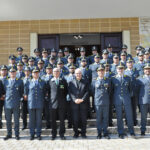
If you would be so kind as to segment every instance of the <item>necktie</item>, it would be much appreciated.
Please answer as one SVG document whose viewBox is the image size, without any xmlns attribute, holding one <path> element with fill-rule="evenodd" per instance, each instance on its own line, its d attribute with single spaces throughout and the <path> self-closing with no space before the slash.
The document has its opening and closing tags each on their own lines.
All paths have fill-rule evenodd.
<svg viewBox="0 0 150 150">
<path fill-rule="evenodd" d="M 77 88 L 79 88 L 79 81 L 77 79 Z"/>
<path fill-rule="evenodd" d="M 58 79 L 55 80 L 57 86 L 59 83 Z"/>
</svg>

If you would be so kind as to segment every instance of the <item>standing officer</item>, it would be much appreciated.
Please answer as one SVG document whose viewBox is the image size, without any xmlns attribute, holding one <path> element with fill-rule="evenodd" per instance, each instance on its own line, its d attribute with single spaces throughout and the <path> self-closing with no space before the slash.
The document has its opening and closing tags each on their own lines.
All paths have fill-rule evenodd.
<svg viewBox="0 0 150 150">
<path fill-rule="evenodd" d="M 122 45 L 122 49 L 121 53 L 124 52 L 127 54 L 126 57 L 127 59 L 131 58 L 132 60 L 132 55 L 127 53 L 128 48 L 129 47 L 125 44 Z"/>
<path fill-rule="evenodd" d="M 139 45 L 140 46 L 136 46 L 135 51 L 136 49 L 136 56 L 133 58 L 135 63 L 139 62 L 138 61 L 138 55 L 141 50 L 142 52 L 144 48 L 143 47 Z"/>
<path fill-rule="evenodd" d="M 109 43 L 107 47 L 108 52 L 109 52 L 108 57 L 112 62 L 113 60 L 113 55 L 114 57 L 113 53 L 113 49 L 110 43 Z"/>
<path fill-rule="evenodd" d="M 5 93 L 4 88 L 4 84 L 7 79 L 7 66 L 3 65 L 2 67 L 1 65 L 0 74 L 1 74 L 0 79 L 0 130 L 2 127 L 2 116 L 4 103 L 5 95 L 4 96 Z"/>
<path fill-rule="evenodd" d="M 112 73 L 117 74 L 117 67 L 119 64 L 119 57 L 116 53 L 113 57 L 113 65 L 112 63 L 110 68 Z"/>
<path fill-rule="evenodd" d="M 137 115 L 136 111 L 137 107 L 137 102 L 138 100 L 136 94 L 137 96 L 136 89 L 136 79 L 138 78 L 139 74 L 139 72 L 134 68 L 133 67 L 133 60 L 129 58 L 127 61 L 127 68 L 124 73 L 126 75 L 130 77 L 131 78 L 132 88 L 133 89 L 131 95 L 131 101 L 133 113 L 133 119 L 135 127 L 137 123 Z"/>
<path fill-rule="evenodd" d="M 89 65 L 89 61 L 87 57 L 84 55 L 86 55 L 86 51 L 84 47 L 81 47 L 80 50 L 80 57 L 77 57 L 76 60 L 76 65 L 79 66 L 80 66 L 81 61 L 83 58 L 86 59 L 87 63 L 87 65 Z"/>
<path fill-rule="evenodd" d="M 134 69 L 135 67 L 138 72 L 139 70 L 139 74 L 140 76 L 144 74 L 143 69 L 145 65 L 144 60 L 144 54 L 141 50 L 138 54 L 138 59 L 137 63 L 134 64 Z"/>
<path fill-rule="evenodd" d="M 42 50 L 42 59 L 44 62 L 44 68 L 48 65 L 49 61 L 48 55 L 48 51 L 44 48 Z"/>
<path fill-rule="evenodd" d="M 19 140 L 19 124 L 20 108 L 20 102 L 23 96 L 24 90 L 23 81 L 19 79 L 16 78 L 16 70 L 15 68 L 11 68 L 9 71 L 9 74 L 10 78 L 6 81 L 4 86 L 6 91 L 4 104 L 6 120 L 7 130 L 7 136 L 3 139 L 6 140 L 7 140 L 12 137 L 12 113 L 14 116 L 15 129 L 14 127 L 15 132 L 16 140 Z"/>
<path fill-rule="evenodd" d="M 40 58 L 41 60 L 41 53 L 40 49 L 36 48 L 35 50 L 34 48 L 35 60 L 35 64 L 36 66 L 39 60 Z"/>
<path fill-rule="evenodd" d="M 137 83 L 138 83 L 137 86 L 138 84 L 137 89 L 137 93 L 139 93 L 138 96 L 140 108 L 141 114 L 141 135 L 144 136 L 145 134 L 146 129 L 147 117 L 148 111 L 150 108 L 150 63 L 149 63 L 145 65 L 144 70 L 144 75 L 138 78 Z"/>
<path fill-rule="evenodd" d="M 18 57 L 17 55 L 16 60 L 17 64 L 19 60 L 20 62 L 22 60 L 23 48 L 22 47 L 18 47 L 17 50 Z"/>
<path fill-rule="evenodd" d="M 64 64 L 67 64 L 67 58 L 65 57 L 63 57 L 63 50 L 61 49 L 59 49 L 57 57 L 57 62 L 60 58 L 62 60 Z"/>
<path fill-rule="evenodd" d="M 102 64 L 106 63 L 107 61 L 110 65 L 111 64 L 113 63 L 112 59 L 109 59 L 108 56 L 109 53 L 107 49 L 104 49 L 102 53 L 102 57 L 103 59 L 99 62 Z"/>
<path fill-rule="evenodd" d="M 97 54 L 98 56 L 98 48 L 95 46 L 93 46 L 92 49 L 92 54 L 93 55 L 89 56 L 89 64 L 93 64 L 94 63 L 94 59 Z"/>
<path fill-rule="evenodd" d="M 116 110 L 117 120 L 117 124 L 119 136 L 122 140 L 124 138 L 124 134 L 123 117 L 123 106 L 125 110 L 125 113 L 127 121 L 128 128 L 131 136 L 135 136 L 133 126 L 132 108 L 131 105 L 131 80 L 129 76 L 124 75 L 124 68 L 123 64 L 121 64 L 117 66 L 117 75 L 113 77 L 112 78 L 112 85 L 113 99 Z"/>
<path fill-rule="evenodd" d="M 27 116 L 28 110 L 27 103 L 28 103 L 27 99 L 23 99 L 22 102 L 21 108 L 22 112 L 22 116 L 23 124 L 22 130 L 26 129 L 27 127 Z M 29 67 L 25 67 L 24 71 L 25 75 L 26 76 L 22 78 L 24 84 L 24 88 L 25 90 L 26 85 L 27 87 L 31 79 L 31 71 Z"/>
<path fill-rule="evenodd" d="M 17 69 L 16 64 L 16 60 L 15 62 L 16 58 L 14 55 L 10 55 L 9 58 L 9 62 L 8 67 L 7 65 L 8 70 L 13 67 L 16 69 Z"/>
<path fill-rule="evenodd" d="M 17 64 L 17 70 L 16 77 L 19 79 L 23 78 L 25 75 L 23 69 L 23 64 L 20 60 Z"/>
<path fill-rule="evenodd" d="M 113 119 L 112 121 L 113 115 L 113 107 L 114 109 L 113 104 L 113 100 L 112 96 L 110 96 L 110 100 L 109 109 L 109 126 L 113 126 Z M 110 71 L 110 63 L 109 65 L 107 61 L 104 65 L 105 69 L 105 72 L 104 77 L 105 77 L 109 79 L 111 79 L 115 74 Z"/>
<path fill-rule="evenodd" d="M 68 128 L 72 128 L 72 115 L 71 102 L 71 98 L 69 94 L 67 94 L 67 99 L 66 97 L 67 101 L 67 114 L 68 124 Z M 74 78 L 75 80 L 75 75 L 74 75 L 76 67 L 74 66 L 70 66 L 69 69 L 69 74 L 65 76 L 65 78 L 67 82 L 68 86 L 69 84 L 69 82 L 73 80 Z"/>
<path fill-rule="evenodd" d="M 94 95 L 93 87 L 94 85 L 98 75 L 97 74 L 97 68 L 99 67 L 100 63 L 100 56 L 98 55 L 97 54 L 94 58 L 94 63 L 89 66 L 89 69 L 91 73 L 91 88 L 90 86 L 91 90 L 90 95 L 93 97 L 92 102 L 92 112 L 95 112 L 94 103 L 94 97 L 93 93 Z"/>
<path fill-rule="evenodd" d="M 40 79 L 44 74 L 45 76 L 45 74 L 44 61 L 41 59 L 40 58 L 37 65 L 40 71 L 39 74 Z"/>
<path fill-rule="evenodd" d="M 50 120 L 50 104 L 48 95 L 46 95 L 44 101 L 44 113 L 46 121 L 46 129 L 50 129 L 51 125 Z M 53 77 L 53 73 L 52 75 L 53 70 L 53 66 L 51 64 L 47 64 L 49 65 L 46 67 L 46 74 L 42 76 L 42 81 L 43 79 L 46 83 L 48 85 L 50 81 Z"/>
<path fill-rule="evenodd" d="M 65 79 L 60 77 L 60 70 L 58 68 L 54 68 L 53 71 L 53 78 L 50 80 L 49 85 L 50 102 L 51 108 L 51 117 L 52 133 L 52 140 L 56 140 L 55 139 L 57 135 L 57 127 L 56 123 L 57 115 L 57 110 L 58 112 L 58 113 L 60 121 L 60 128 L 59 133 L 61 140 L 65 140 L 65 135 L 64 137 L 65 131 L 65 124 L 64 119 L 65 121 L 66 107 L 66 98 L 68 89 L 67 88 L 67 83 Z"/>
<path fill-rule="evenodd" d="M 24 99 L 27 100 L 28 100 L 28 106 L 29 116 L 29 120 L 30 136 L 31 134 L 30 140 L 34 140 L 35 131 L 36 129 L 36 133 L 38 140 L 41 140 L 41 136 L 42 122 L 42 114 L 44 102 L 44 99 L 46 94 L 46 90 L 47 90 L 45 82 L 39 78 L 39 68 L 37 67 L 35 67 L 32 72 L 32 81 L 31 79 L 29 83 L 28 81 L 28 85 L 25 86 L 25 90 Z"/>
<path fill-rule="evenodd" d="M 97 69 L 98 75 L 98 77 L 95 83 L 94 88 L 94 100 L 96 112 L 97 129 L 98 134 L 97 138 L 100 139 L 101 139 L 102 135 L 102 130 L 104 134 L 104 136 L 105 138 L 110 139 L 109 135 L 107 130 L 109 121 L 109 107 L 110 101 L 109 96 L 110 98 L 111 84 L 111 80 L 107 78 L 104 77 L 104 75 L 105 69 L 103 65 L 99 65 L 101 66 Z"/>
<path fill-rule="evenodd" d="M 81 68 L 80 70 L 79 68 L 75 70 L 75 79 L 69 82 L 69 87 L 68 87 L 70 98 L 71 96 L 71 101 L 73 117 L 73 127 L 75 134 L 74 133 L 74 138 L 78 138 L 79 134 L 78 127 L 79 127 L 79 123 L 81 120 L 81 134 L 82 138 L 86 138 L 86 132 L 87 114 L 87 106 L 88 102 L 89 90 L 88 82 L 84 79 L 83 80 L 82 75 Z"/>
</svg>

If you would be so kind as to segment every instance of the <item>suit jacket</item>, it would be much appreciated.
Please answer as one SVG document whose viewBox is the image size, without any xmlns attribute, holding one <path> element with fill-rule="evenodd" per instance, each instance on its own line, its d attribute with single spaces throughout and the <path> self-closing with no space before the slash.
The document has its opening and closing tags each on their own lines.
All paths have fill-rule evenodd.
<svg viewBox="0 0 150 150">
<path fill-rule="evenodd" d="M 89 95 L 89 88 L 88 83 L 85 79 L 81 79 L 80 82 L 79 86 L 78 88 L 76 79 L 73 79 L 73 80 L 69 82 L 69 88 L 68 86 L 69 94 L 70 96 L 72 101 L 75 102 L 76 99 L 83 99 L 84 102 L 81 103 L 87 103 L 87 102 Z"/>
<path fill-rule="evenodd" d="M 98 78 L 95 83 L 94 90 L 95 91 L 94 94 L 94 103 L 95 105 L 108 106 L 110 102 L 110 98 L 109 100 L 111 88 L 111 83 L 110 79 L 104 77 L 101 81 L 99 78 Z"/>
<path fill-rule="evenodd" d="M 6 93 L 5 100 L 4 105 L 5 103 L 5 108 L 16 108 L 18 107 L 19 109 L 20 105 L 20 102 L 22 98 L 24 92 L 24 88 L 23 81 L 19 79 L 16 78 L 14 82 L 12 83 L 11 79 L 9 79 L 6 81 L 4 86 L 5 88 Z"/>
<path fill-rule="evenodd" d="M 26 83 L 25 90 L 25 95 L 28 95 L 28 108 L 31 109 L 42 109 L 44 104 L 44 100 L 46 93 L 47 89 L 45 81 L 44 81 L 39 78 L 38 80 L 38 84 L 35 84 L 35 81 L 33 79 L 29 81 L 27 85 Z"/>
<path fill-rule="evenodd" d="M 65 79 L 63 78 L 59 78 L 59 83 L 60 84 L 56 85 L 55 78 L 52 78 L 49 83 L 49 88 L 50 102 L 51 108 L 55 109 L 60 108 L 61 108 L 65 109 L 66 105 L 66 98 L 68 90 L 67 83 Z"/>
<path fill-rule="evenodd" d="M 119 77 L 117 75 L 113 77 L 112 78 L 112 84 L 113 100 L 115 105 L 122 105 L 122 104 L 126 105 L 130 105 L 131 103 L 131 92 L 132 94 L 131 85 L 131 81 L 130 77 L 125 75 L 123 76 L 123 80 L 121 81 Z"/>
</svg>

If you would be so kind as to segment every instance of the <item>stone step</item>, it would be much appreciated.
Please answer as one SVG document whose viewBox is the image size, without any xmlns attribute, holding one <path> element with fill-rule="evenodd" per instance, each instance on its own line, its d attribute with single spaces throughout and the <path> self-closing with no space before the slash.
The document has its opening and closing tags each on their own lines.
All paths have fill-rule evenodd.
<svg viewBox="0 0 150 150">
<path fill-rule="evenodd" d="M 96 119 L 88 119 L 87 122 L 87 127 L 96 127 Z M 140 118 L 137 118 L 137 126 L 140 126 L 141 120 Z M 45 128 L 46 126 L 46 122 L 44 119 L 42 122 L 42 127 Z M 3 127 L 5 130 L 6 126 L 6 120 L 2 120 L 3 124 Z M 113 125 L 116 126 L 117 126 L 117 119 L 113 119 Z M 150 118 L 147 118 L 147 126 L 150 126 Z M 20 128 L 22 128 L 23 122 L 21 118 L 20 121 Z M 68 123 L 68 122 L 69 121 L 65 120 L 65 125 L 67 129 Z M 14 125 L 14 121 L 12 118 L 12 125 Z M 57 121 L 57 126 L 59 126 L 59 121 Z M 124 124 L 127 124 L 125 122 L 125 118 L 124 120 L 123 118 Z M 29 120 L 28 119 L 27 124 L 29 124 Z"/>
<path fill-rule="evenodd" d="M 97 129 L 95 128 L 87 128 L 87 136 L 96 136 L 97 134 Z M 42 129 L 42 136 L 51 136 L 51 129 Z M 23 130 L 20 130 L 20 136 L 30 136 L 29 129 L 24 129 L 26 130 L 21 131 Z M 117 127 L 109 127 L 108 130 L 110 134 L 118 134 L 117 131 Z M 73 136 L 74 132 L 73 133 L 73 129 L 66 129 L 65 135 L 68 136 Z M 0 129 L 0 136 L 6 136 L 7 134 L 7 130 L 5 129 Z M 137 126 L 133 129 L 135 130 L 135 134 L 140 134 L 140 127 L 137 127 Z M 147 126 L 146 134 L 150 134 L 150 126 Z M 126 134 L 128 131 L 128 130 L 126 126 L 125 127 Z M 14 134 L 14 130 L 12 130 L 13 132 L 13 136 Z M 59 133 L 59 130 L 57 130 L 57 133 Z"/>
</svg>

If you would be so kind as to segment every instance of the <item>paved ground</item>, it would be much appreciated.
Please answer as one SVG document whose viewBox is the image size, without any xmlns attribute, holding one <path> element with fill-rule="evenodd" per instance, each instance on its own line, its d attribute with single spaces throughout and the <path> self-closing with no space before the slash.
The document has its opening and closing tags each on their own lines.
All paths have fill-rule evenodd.
<svg viewBox="0 0 150 150">
<path fill-rule="evenodd" d="M 50 139 L 51 138 L 47 136 L 43 137 L 42 141 L 35 140 L 30 142 L 29 137 L 20 137 L 22 138 L 18 141 L 16 141 L 13 137 L 11 140 L 5 141 L 4 142 L 3 137 L 0 137 L 0 150 L 150 150 L 150 133 L 143 138 L 141 138 L 139 134 L 136 139 L 127 138 L 123 139 L 117 139 L 119 138 L 115 135 L 111 135 L 111 138 L 113 138 L 109 140 L 105 139 L 97 140 L 95 136 L 90 136 L 86 139 L 83 139 L 79 138 L 78 140 L 74 140 L 72 137 L 68 136 L 66 141 L 61 141 L 58 137 L 55 141 L 51 141 Z"/>
</svg>

